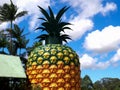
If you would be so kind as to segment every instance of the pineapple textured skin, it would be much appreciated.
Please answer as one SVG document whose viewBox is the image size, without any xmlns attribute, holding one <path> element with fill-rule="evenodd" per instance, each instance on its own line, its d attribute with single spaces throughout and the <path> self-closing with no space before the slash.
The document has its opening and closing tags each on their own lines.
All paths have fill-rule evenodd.
<svg viewBox="0 0 120 90">
<path fill-rule="evenodd" d="M 30 82 L 33 86 L 38 85 L 43 89 L 41 90 L 81 90 L 80 87 L 80 67 L 79 58 L 75 51 L 74 51 L 69 47 L 64 45 L 56 44 L 48 44 L 46 45 L 42 45 L 36 48 L 31 53 L 28 59 L 26 72 L 30 81 Z"/>
</svg>

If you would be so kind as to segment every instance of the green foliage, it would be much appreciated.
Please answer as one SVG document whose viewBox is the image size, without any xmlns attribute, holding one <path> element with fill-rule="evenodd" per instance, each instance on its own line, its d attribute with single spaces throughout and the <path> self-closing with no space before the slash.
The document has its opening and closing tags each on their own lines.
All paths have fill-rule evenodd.
<svg viewBox="0 0 120 90">
<path fill-rule="evenodd" d="M 18 25 L 14 24 L 14 28 L 12 30 L 7 30 L 8 33 L 8 37 L 6 37 L 10 39 L 11 37 L 9 37 L 10 35 L 12 35 L 12 42 L 9 42 L 9 44 L 7 46 L 9 52 L 12 53 L 12 55 L 17 55 L 17 52 L 19 48 L 19 56 L 21 54 L 21 49 L 23 48 L 23 49 L 26 49 L 26 47 L 29 41 L 29 39 L 26 39 L 26 36 L 27 34 L 24 34 L 24 29 L 20 29 L 20 27 Z M 12 51 L 11 51 L 11 45 L 12 45 L 13 48 L 12 48 Z M 13 43 L 11 44 L 11 43 Z M 10 40 L 11 41 L 11 40 Z"/>
<path fill-rule="evenodd" d="M 12 29 L 13 21 L 17 18 L 24 16 L 26 13 L 27 15 L 27 11 L 16 12 L 18 11 L 18 10 L 17 6 L 13 4 L 12 0 L 10 0 L 10 4 L 5 3 L 5 4 L 2 5 L 4 6 L 0 6 L 0 22 L 5 22 L 10 21 L 10 29 L 8 30 L 12 31 Z M 10 38 L 11 43 L 9 44 L 12 44 L 8 46 L 9 50 L 11 55 L 15 55 L 16 51 L 14 48 L 16 48 L 16 47 L 12 40 L 12 35 L 10 35 L 11 40 Z"/>
<path fill-rule="evenodd" d="M 94 83 L 93 83 L 88 75 L 87 75 L 82 79 L 81 88 L 83 90 L 120 90 L 120 79 L 116 78 L 102 78 L 101 80 L 97 81 Z"/>
<path fill-rule="evenodd" d="M 82 80 L 81 89 L 84 90 L 94 90 L 93 84 L 92 81 L 88 75 L 86 75 Z"/>
<path fill-rule="evenodd" d="M 0 6 L 0 21 L 4 22 L 5 21 L 12 21 L 19 17 L 23 16 L 28 13 L 26 12 L 28 11 L 22 11 L 18 13 L 18 11 L 17 13 L 18 9 L 17 6 L 13 4 L 12 0 L 9 1 L 12 3 L 8 4 L 7 3 L 3 4 L 3 6 Z"/>
<path fill-rule="evenodd" d="M 99 81 L 96 81 L 94 84 L 95 90 L 120 90 L 120 79 L 116 78 L 104 78 Z"/>
<path fill-rule="evenodd" d="M 4 49 L 8 43 L 7 39 L 5 38 L 7 37 L 5 33 L 4 34 L 4 30 L 3 30 L 1 31 L 0 32 L 0 48 L 2 48 L 2 53 L 6 53 L 4 51 Z"/>
</svg>

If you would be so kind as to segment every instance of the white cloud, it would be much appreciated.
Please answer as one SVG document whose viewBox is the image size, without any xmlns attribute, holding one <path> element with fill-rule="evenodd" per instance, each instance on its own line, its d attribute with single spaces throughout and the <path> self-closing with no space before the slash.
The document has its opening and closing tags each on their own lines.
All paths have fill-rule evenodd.
<svg viewBox="0 0 120 90">
<path fill-rule="evenodd" d="M 93 1 L 89 0 L 79 0 L 80 3 L 78 3 L 77 8 L 80 8 L 77 10 L 82 10 L 77 12 L 79 13 L 81 18 L 87 18 L 92 17 L 100 12 L 101 4 L 101 0 L 91 0 Z M 73 2 L 74 4 L 74 1 Z M 93 4 L 93 2 L 94 2 L 94 3 Z"/>
<path fill-rule="evenodd" d="M 81 18 L 87 18 L 92 17 L 97 14 L 100 13 L 102 13 L 104 15 L 109 12 L 115 10 L 117 8 L 116 4 L 112 2 L 110 3 L 107 2 L 107 4 L 106 2 L 104 6 L 103 4 L 103 0 L 77 0 L 77 2 L 76 2 L 73 0 L 62 0 L 62 2 L 68 2 L 70 5 L 71 6 L 77 9 L 74 9 L 78 12 Z"/>
<path fill-rule="evenodd" d="M 69 35 L 70 35 L 73 40 L 77 40 L 78 39 L 87 31 L 92 29 L 93 27 L 93 22 L 89 19 L 81 19 L 78 17 L 74 18 L 74 19 L 70 21 L 68 21 L 74 25 L 72 25 L 70 26 L 72 30 L 68 30 L 70 31 L 66 30 L 65 33 Z"/>
<path fill-rule="evenodd" d="M 0 5 L 3 5 L 5 3 L 10 3 L 10 0 L 0 0 Z"/>
<path fill-rule="evenodd" d="M 85 54 L 80 58 L 81 68 L 82 69 L 105 69 L 110 66 L 110 61 L 100 62 L 99 63 L 97 58 L 94 58 L 88 55 L 89 54 Z"/>
<path fill-rule="evenodd" d="M 101 10 L 100 10 L 103 15 L 104 15 L 110 11 L 114 11 L 117 7 L 115 3 L 106 3 L 106 5 L 103 9 L 103 7 L 101 7 Z"/>
<path fill-rule="evenodd" d="M 104 69 L 108 68 L 111 64 L 110 61 L 106 61 L 104 62 L 99 62 L 96 64 L 96 68 L 99 69 Z"/>
<path fill-rule="evenodd" d="M 85 54 L 80 58 L 81 68 L 84 69 L 94 69 L 96 65 L 97 60 L 91 57 L 87 54 Z"/>
<path fill-rule="evenodd" d="M 28 14 L 38 14 L 39 12 L 38 5 L 44 8 L 46 8 L 50 5 L 50 1 L 48 0 L 16 0 L 16 4 L 19 8 L 21 10 L 26 10 L 30 13 Z M 24 3 L 23 4 L 23 2 L 24 2 Z"/>
<path fill-rule="evenodd" d="M 120 44 L 120 26 L 115 26 L 117 27 L 111 26 L 107 26 L 109 27 L 106 27 L 102 30 L 101 31 L 99 30 L 94 31 L 88 34 L 89 35 L 85 38 L 84 47 L 88 50 L 90 50 L 96 52 L 102 52 L 100 53 L 105 52 L 106 52 L 118 49 L 118 48 Z"/>
<path fill-rule="evenodd" d="M 117 65 L 120 60 L 120 48 L 119 48 L 114 56 L 112 57 L 110 61 L 113 65 Z"/>
<path fill-rule="evenodd" d="M 28 11 L 28 13 L 31 18 L 30 17 L 29 28 L 30 30 L 34 30 L 36 26 L 37 26 L 39 22 L 38 21 L 38 17 L 40 16 L 40 12 L 38 6 L 37 8 L 38 5 L 46 9 L 50 4 L 50 0 L 24 0 L 26 1 L 22 0 L 17 0 L 17 2 L 16 3 L 20 10 L 20 11 L 24 10 Z"/>
<path fill-rule="evenodd" d="M 77 2 L 76 2 L 73 0 L 62 0 L 63 4 L 64 3 L 68 2 L 69 5 L 73 7 L 75 12 L 77 12 L 78 15 L 77 16 L 71 15 L 72 17 L 70 21 L 70 22 L 74 24 L 75 25 L 69 26 L 74 30 L 72 31 L 66 31 L 67 34 L 70 35 L 73 40 L 76 40 L 81 38 L 81 36 L 83 36 L 87 31 L 92 29 L 94 27 L 94 23 L 91 18 L 100 13 L 104 15 L 105 15 L 109 12 L 115 10 L 117 8 L 116 4 L 112 2 L 110 3 L 107 2 L 106 4 L 105 2 L 103 6 L 103 0 L 77 0 Z"/>
<path fill-rule="evenodd" d="M 38 23 L 39 20 L 38 19 L 39 16 L 37 15 L 33 15 L 31 19 L 30 18 L 29 27 L 30 30 L 35 30 L 35 29 L 38 25 L 39 21 Z"/>
<path fill-rule="evenodd" d="M 2 23 L 0 25 L 0 30 L 3 30 L 7 28 L 8 27 L 8 23 L 6 22 Z"/>
</svg>

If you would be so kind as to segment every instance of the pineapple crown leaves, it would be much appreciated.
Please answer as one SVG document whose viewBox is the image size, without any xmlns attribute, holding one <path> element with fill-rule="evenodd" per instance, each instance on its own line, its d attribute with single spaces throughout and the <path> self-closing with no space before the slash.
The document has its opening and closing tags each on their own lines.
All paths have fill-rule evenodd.
<svg viewBox="0 0 120 90">
<path fill-rule="evenodd" d="M 70 35 L 64 34 L 57 36 L 62 40 L 67 43 L 67 42 L 66 38 L 67 39 L 73 40 L 68 36 Z M 47 39 L 45 38 L 50 36 L 46 34 L 43 34 L 35 38 L 40 40 L 38 41 L 41 42 L 41 41 Z"/>
<path fill-rule="evenodd" d="M 67 42 L 66 38 L 67 39 L 73 40 L 68 36 L 70 35 L 64 34 L 60 36 L 60 39 L 67 43 Z"/>
<path fill-rule="evenodd" d="M 70 23 L 66 22 L 62 22 L 61 18 L 64 13 L 70 8 L 68 7 L 66 7 L 66 6 L 61 9 L 57 14 L 56 17 L 55 17 L 51 8 L 49 7 L 48 6 L 49 10 L 49 13 L 42 8 L 43 7 L 38 6 L 41 12 L 45 17 L 45 18 L 40 17 L 39 19 L 43 20 L 44 22 L 40 25 L 43 25 L 37 28 L 36 29 L 36 30 L 41 29 L 39 30 L 45 31 L 50 34 L 50 33 L 55 34 L 60 33 L 62 30 L 64 32 L 65 29 L 71 30 L 71 28 L 66 26 L 68 25 L 72 25 Z"/>
<path fill-rule="evenodd" d="M 67 39 L 72 39 L 68 36 L 70 35 L 60 33 L 65 31 L 63 30 L 73 30 L 69 27 L 67 26 L 72 24 L 71 23 L 62 21 L 61 17 L 62 17 L 65 12 L 70 8 L 68 7 L 66 7 L 66 6 L 61 9 L 60 10 L 57 14 L 56 17 L 54 14 L 51 8 L 49 7 L 51 6 L 48 7 L 49 11 L 50 12 L 48 12 L 42 8 L 43 7 L 38 6 L 40 10 L 40 12 L 45 16 L 43 17 L 37 18 L 44 21 L 42 22 L 40 27 L 36 28 L 36 30 L 41 29 L 39 30 L 45 31 L 48 33 L 46 34 L 41 35 L 35 38 L 40 40 L 39 41 L 45 40 L 46 42 L 46 44 L 51 43 L 56 43 L 54 44 L 58 43 L 60 44 L 63 42 L 61 41 L 67 42 L 66 38 Z"/>
<path fill-rule="evenodd" d="M 47 34 L 43 34 L 35 38 L 40 40 L 38 41 L 40 42 L 46 39 L 47 36 L 48 38 L 48 35 Z"/>
</svg>

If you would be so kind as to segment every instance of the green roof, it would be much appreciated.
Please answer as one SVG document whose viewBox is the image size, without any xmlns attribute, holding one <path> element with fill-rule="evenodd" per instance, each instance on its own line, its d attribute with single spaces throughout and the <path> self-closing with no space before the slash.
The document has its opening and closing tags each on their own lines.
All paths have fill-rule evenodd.
<svg viewBox="0 0 120 90">
<path fill-rule="evenodd" d="M 26 78 L 26 75 L 23 67 L 21 62 L 20 58 L 16 56 L 6 55 L 0 54 L 0 77 L 7 77 L 20 78 Z"/>
</svg>

